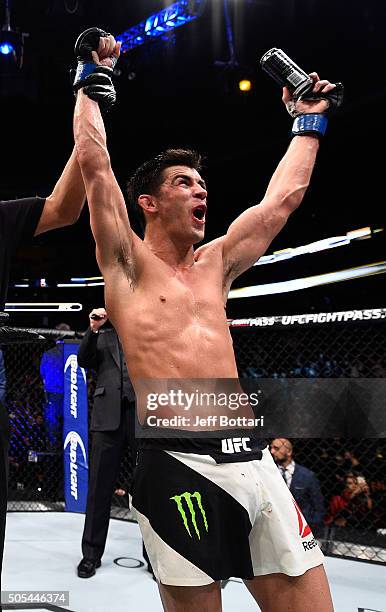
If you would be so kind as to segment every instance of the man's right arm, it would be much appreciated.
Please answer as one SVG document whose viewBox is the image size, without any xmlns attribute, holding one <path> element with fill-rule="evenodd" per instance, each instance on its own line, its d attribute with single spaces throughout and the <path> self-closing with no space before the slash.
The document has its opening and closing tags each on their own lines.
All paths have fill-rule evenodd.
<svg viewBox="0 0 386 612">
<path fill-rule="evenodd" d="M 78 349 L 78 364 L 84 368 L 91 368 L 98 369 L 98 341 L 100 328 L 105 324 L 108 319 L 106 311 L 104 308 L 94 308 L 89 315 L 90 326 L 83 338 Z"/>
<path fill-rule="evenodd" d="M 124 199 L 111 167 L 109 154 L 107 148 L 105 130 L 98 103 L 88 98 L 81 89 L 77 95 L 74 117 L 74 135 L 78 158 L 85 186 L 90 212 L 91 227 L 96 243 L 96 250 L 97 260 L 102 272 L 118 262 L 129 267 L 132 263 L 133 242 L 137 239 L 131 228 Z"/>
<path fill-rule="evenodd" d="M 96 369 L 98 360 L 97 359 L 97 347 L 99 334 L 93 332 L 93 331 L 90 327 L 86 332 L 79 346 L 78 353 L 77 357 L 79 366 L 83 368 L 91 368 Z"/>
</svg>

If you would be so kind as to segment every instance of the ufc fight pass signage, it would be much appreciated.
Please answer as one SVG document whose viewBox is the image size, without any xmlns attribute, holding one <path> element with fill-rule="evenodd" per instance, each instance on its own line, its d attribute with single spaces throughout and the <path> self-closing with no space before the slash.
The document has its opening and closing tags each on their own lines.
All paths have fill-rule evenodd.
<svg viewBox="0 0 386 612">
<path fill-rule="evenodd" d="M 88 486 L 88 419 L 87 386 L 86 371 L 78 365 L 77 356 L 79 344 L 65 341 L 63 345 L 64 380 L 63 423 L 63 445 L 65 510 L 72 512 L 85 512 Z"/>
</svg>

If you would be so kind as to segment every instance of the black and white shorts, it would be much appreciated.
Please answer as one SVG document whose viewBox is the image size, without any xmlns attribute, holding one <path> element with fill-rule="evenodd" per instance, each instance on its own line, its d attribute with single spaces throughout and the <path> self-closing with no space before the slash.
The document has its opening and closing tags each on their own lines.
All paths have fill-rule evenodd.
<svg viewBox="0 0 386 612">
<path fill-rule="evenodd" d="M 296 576 L 323 563 L 323 555 L 312 533 L 279 472 L 267 448 L 262 453 L 262 458 L 245 461 L 219 463 L 210 455 L 161 450 L 144 450 L 140 452 L 133 493 L 133 504 L 148 554 L 157 580 L 166 585 L 197 586 L 232 577 L 251 579 L 255 576 L 279 573 Z"/>
</svg>

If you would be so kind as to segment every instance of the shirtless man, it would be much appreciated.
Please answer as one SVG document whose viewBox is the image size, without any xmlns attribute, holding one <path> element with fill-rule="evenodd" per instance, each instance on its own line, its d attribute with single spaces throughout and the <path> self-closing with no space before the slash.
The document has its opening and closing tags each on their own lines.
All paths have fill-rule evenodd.
<svg viewBox="0 0 386 612">
<path fill-rule="evenodd" d="M 80 83 L 74 118 L 74 131 L 78 157 L 86 189 L 98 263 L 105 279 L 105 301 L 109 316 L 118 332 L 123 346 L 130 376 L 136 390 L 141 379 L 189 379 L 237 379 L 237 368 L 224 308 L 231 283 L 261 256 L 302 200 L 312 174 L 324 122 L 320 114 L 328 108 L 327 100 L 293 101 L 288 90 L 283 90 L 283 102 L 301 114 L 310 113 L 295 120 L 292 142 L 273 175 L 262 201 L 243 212 L 231 225 L 225 235 L 195 250 L 194 246 L 204 239 L 207 192 L 196 153 L 182 150 L 168 150 L 140 167 L 129 182 L 128 197 L 142 210 L 146 225 L 144 241 L 131 230 L 124 199 L 111 168 L 103 122 L 97 104 L 86 96 Z M 263 612 L 297 612 L 311 609 L 315 612 L 332 612 L 333 606 L 323 565 L 323 556 L 305 520 L 296 506 L 267 449 L 260 451 L 246 437 L 233 455 L 224 453 L 220 439 L 146 439 L 140 452 L 133 501 L 144 540 L 159 586 L 164 609 L 168 612 L 219 612 L 221 608 L 221 580 L 234 576 L 242 578 Z M 91 53 L 96 66 L 110 66 L 112 57 L 119 57 L 119 46 L 111 35 L 100 38 L 98 50 Z M 314 92 L 328 93 L 336 87 L 313 72 Z"/>
</svg>

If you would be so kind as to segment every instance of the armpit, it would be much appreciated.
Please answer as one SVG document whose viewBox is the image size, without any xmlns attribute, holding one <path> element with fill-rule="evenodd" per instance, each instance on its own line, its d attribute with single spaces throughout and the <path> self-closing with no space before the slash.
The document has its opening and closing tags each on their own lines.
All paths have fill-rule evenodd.
<svg viewBox="0 0 386 612">
<path fill-rule="evenodd" d="M 240 263 L 232 260 L 228 258 L 224 258 L 224 280 L 225 284 L 231 283 L 233 279 L 237 277 L 243 271 Z"/>
<path fill-rule="evenodd" d="M 117 253 L 117 262 L 122 268 L 128 281 L 131 288 L 134 289 L 137 282 L 137 272 L 136 267 L 132 253 L 128 253 L 122 248 L 120 248 Z"/>
</svg>

